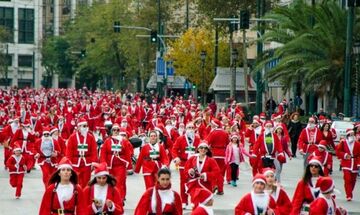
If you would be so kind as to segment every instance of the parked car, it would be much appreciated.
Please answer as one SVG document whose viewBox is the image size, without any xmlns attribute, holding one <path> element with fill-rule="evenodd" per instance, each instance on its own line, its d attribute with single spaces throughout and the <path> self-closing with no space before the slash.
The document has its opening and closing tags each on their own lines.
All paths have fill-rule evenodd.
<svg viewBox="0 0 360 215">
<path fill-rule="evenodd" d="M 335 144 L 338 144 L 341 138 L 344 138 L 346 135 L 346 130 L 350 128 L 350 129 L 354 128 L 354 126 L 352 122 L 346 121 L 333 121 L 331 128 L 334 128 L 336 132 L 337 136 L 338 137 L 334 140 Z"/>
</svg>

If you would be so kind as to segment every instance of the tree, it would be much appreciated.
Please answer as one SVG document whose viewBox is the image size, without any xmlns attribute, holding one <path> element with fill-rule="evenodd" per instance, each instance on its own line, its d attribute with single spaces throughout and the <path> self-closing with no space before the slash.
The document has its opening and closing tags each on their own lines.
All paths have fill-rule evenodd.
<svg viewBox="0 0 360 215">
<path fill-rule="evenodd" d="M 11 36 L 11 34 L 5 27 L 1 26 L 0 27 L 0 69 L 1 77 L 6 78 L 7 68 L 9 65 L 7 53 L 7 47 L 8 49 L 6 42 L 10 40 Z"/>
</svg>

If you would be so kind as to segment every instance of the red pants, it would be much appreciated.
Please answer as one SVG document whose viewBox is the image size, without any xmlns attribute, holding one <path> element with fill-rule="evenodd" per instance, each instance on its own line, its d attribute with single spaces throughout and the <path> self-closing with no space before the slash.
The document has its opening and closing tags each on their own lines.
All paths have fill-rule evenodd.
<svg viewBox="0 0 360 215">
<path fill-rule="evenodd" d="M 354 173 L 348 170 L 345 170 L 344 168 L 343 173 L 344 185 L 346 194 L 346 198 L 353 198 L 353 194 L 352 193 L 354 189 L 356 182 L 357 177 L 357 173 Z"/>
<path fill-rule="evenodd" d="M 44 164 L 40 166 L 42 171 L 42 179 L 46 189 L 47 185 L 48 187 L 48 182 L 51 176 L 56 170 L 56 168 L 52 166 L 48 163 L 44 163 Z"/>
<path fill-rule="evenodd" d="M 4 147 L 4 164 L 6 167 L 6 162 L 12 154 L 12 151 L 7 148 Z"/>
<path fill-rule="evenodd" d="M 119 190 L 121 199 L 124 200 L 126 196 L 126 183 L 127 171 L 125 167 L 126 166 L 120 166 L 116 167 L 112 167 L 112 169 L 110 169 L 109 173 L 115 177 L 117 182 L 116 185 L 116 186 L 118 189 Z"/>
<path fill-rule="evenodd" d="M 144 179 L 146 190 L 152 187 L 154 187 L 157 180 L 157 175 L 155 173 L 151 173 L 151 175 L 144 175 Z"/>
<path fill-rule="evenodd" d="M 186 172 L 185 174 L 184 169 L 179 169 L 180 173 L 180 193 L 182 201 L 182 203 L 188 204 L 188 194 L 186 194 L 185 186 L 186 182 Z"/>
<path fill-rule="evenodd" d="M 215 184 L 213 184 L 213 188 L 215 186 L 217 186 L 218 190 L 218 192 L 222 192 L 224 191 L 223 186 L 224 188 L 224 178 L 226 169 L 225 160 L 221 158 L 215 158 L 216 161 L 220 169 L 220 173 L 216 179 L 215 181 L 214 179 Z"/>
<path fill-rule="evenodd" d="M 258 168 L 259 159 L 257 158 L 251 158 L 250 156 L 249 161 L 252 168 L 252 173 L 254 177 L 257 173 L 259 173 L 259 166 Z"/>
<path fill-rule="evenodd" d="M 79 167 L 74 167 L 74 171 L 78 174 L 79 184 L 82 188 L 85 188 L 90 180 L 91 176 L 91 167 L 89 166 L 81 166 Z"/>
<path fill-rule="evenodd" d="M 21 174 L 10 174 L 10 181 L 9 179 L 10 185 L 14 188 L 16 188 L 16 192 L 15 195 L 16 197 L 20 197 L 21 195 L 22 185 L 23 183 L 24 173 L 19 173 Z"/>
</svg>

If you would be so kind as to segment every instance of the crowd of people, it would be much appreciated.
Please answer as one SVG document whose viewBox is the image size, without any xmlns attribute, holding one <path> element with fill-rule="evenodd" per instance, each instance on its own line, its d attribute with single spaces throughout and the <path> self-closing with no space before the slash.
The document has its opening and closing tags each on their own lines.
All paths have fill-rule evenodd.
<svg viewBox="0 0 360 215">
<path fill-rule="evenodd" d="M 348 129 L 337 145 L 333 144 L 337 134 L 331 128 L 331 121 L 324 116 L 310 117 L 305 128 L 299 120 L 299 112 L 289 114 L 281 102 L 273 115 L 268 116 L 264 113 L 253 116 L 250 122 L 245 121 L 246 116 L 240 104 L 235 101 L 229 102 L 229 106 L 218 110 L 214 101 L 204 108 L 190 96 L 186 99 L 180 96 L 168 98 L 146 97 L 139 93 L 110 92 L 68 89 L 12 89 L 0 91 L 0 142 L 4 147 L 4 164 L 9 173 L 9 184 L 16 189 L 15 198 L 21 198 L 24 174 L 31 173 L 37 163 L 41 168 L 45 191 L 39 212 L 40 215 L 55 214 L 123 214 L 127 193 L 126 181 L 131 173 L 142 173 L 146 189 L 135 210 L 135 214 L 182 214 L 184 209 L 191 209 L 193 214 L 213 214 L 213 195 L 225 195 L 224 183 L 236 187 L 239 177 L 239 165 L 248 159 L 252 169 L 253 180 L 251 192 L 243 196 L 234 209 L 235 214 L 346 214 L 346 210 L 336 205 L 333 192 L 334 183 L 331 177 L 333 166 L 333 155 L 341 160 L 346 198 L 351 202 L 360 164 L 360 124 L 355 124 L 353 129 Z M 298 154 L 304 156 L 304 177 L 298 182 L 292 201 L 281 184 L 282 166 Z M 180 172 L 180 188 L 179 193 L 171 188 L 171 173 L 170 168 L 173 164 Z M 287 113 L 291 116 L 289 122 L 284 122 L 284 117 Z M 135 156 L 134 148 L 140 148 L 139 156 Z"/>
</svg>

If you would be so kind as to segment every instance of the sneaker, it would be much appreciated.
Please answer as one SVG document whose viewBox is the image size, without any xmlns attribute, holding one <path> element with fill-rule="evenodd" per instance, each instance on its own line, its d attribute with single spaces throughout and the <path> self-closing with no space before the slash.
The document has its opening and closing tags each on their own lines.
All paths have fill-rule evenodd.
<svg viewBox="0 0 360 215">
<path fill-rule="evenodd" d="M 234 187 L 237 187 L 236 181 L 231 181 L 231 185 Z"/>
<path fill-rule="evenodd" d="M 224 192 L 219 192 L 218 190 L 217 195 L 224 195 Z"/>
</svg>

